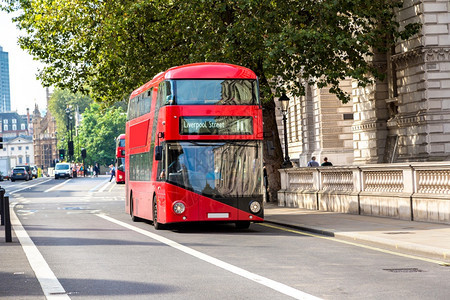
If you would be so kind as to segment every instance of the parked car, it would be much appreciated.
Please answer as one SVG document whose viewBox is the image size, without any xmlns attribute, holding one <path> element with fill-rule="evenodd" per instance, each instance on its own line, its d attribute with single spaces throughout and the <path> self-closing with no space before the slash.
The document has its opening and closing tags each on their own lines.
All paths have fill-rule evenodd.
<svg viewBox="0 0 450 300">
<path fill-rule="evenodd" d="M 15 167 L 21 167 L 25 168 L 28 174 L 29 180 L 32 180 L 33 175 L 32 174 L 32 170 L 30 166 L 28 165 L 18 165 Z"/>
<path fill-rule="evenodd" d="M 55 166 L 55 179 L 57 179 L 61 177 L 64 178 L 72 178 L 73 176 L 73 171 L 70 164 L 68 163 L 57 163 Z"/>
<path fill-rule="evenodd" d="M 30 178 L 26 168 L 22 167 L 14 167 L 10 178 L 13 183 L 16 180 L 23 180 L 28 181 Z"/>
<path fill-rule="evenodd" d="M 32 177 L 37 178 L 38 176 L 38 170 L 37 166 L 32 166 L 31 169 L 32 173 Z"/>
</svg>

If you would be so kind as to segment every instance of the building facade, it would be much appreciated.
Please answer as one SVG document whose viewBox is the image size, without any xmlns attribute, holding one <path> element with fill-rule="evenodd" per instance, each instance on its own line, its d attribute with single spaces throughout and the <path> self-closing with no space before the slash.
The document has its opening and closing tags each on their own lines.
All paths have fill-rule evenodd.
<svg viewBox="0 0 450 300">
<path fill-rule="evenodd" d="M 3 49 L 0 45 L 0 112 L 7 112 L 11 110 L 10 99 L 10 85 L 9 64 L 9 59 L 8 52 L 3 51 Z"/>
<path fill-rule="evenodd" d="M 54 167 L 55 161 L 58 158 L 57 141 L 56 121 L 47 108 L 46 116 L 42 117 L 37 105 L 36 104 L 33 114 L 32 122 L 34 153 L 34 159 L 36 165 L 44 170 L 44 172 L 48 172 L 48 168 Z M 47 88 L 47 104 L 50 97 L 50 94 Z"/>
<path fill-rule="evenodd" d="M 306 96 L 299 98 L 291 98 L 288 116 L 288 134 L 289 154 L 292 160 L 300 166 L 304 166 L 313 154 L 320 162 L 325 156 L 335 165 L 359 165 L 379 163 L 450 160 L 450 2 L 446 0 L 416 0 L 405 2 L 404 7 L 397 11 L 397 18 L 401 25 L 419 21 L 422 25 L 420 33 L 410 40 L 399 42 L 392 53 L 374 55 L 374 63 L 385 69 L 388 76 L 386 80 L 365 88 L 358 88 L 353 80 L 342 81 L 341 86 L 351 95 L 352 103 L 342 104 L 335 96 L 328 93 L 327 89 L 309 88 Z M 283 137 L 281 118 L 281 113 L 278 117 L 280 137 Z"/>
<path fill-rule="evenodd" d="M 330 211 L 450 224 L 450 31 L 450 0 L 412 0 L 404 2 L 404 7 L 396 12 L 400 24 L 419 22 L 423 25 L 419 34 L 407 41 L 399 42 L 391 53 L 374 55 L 373 62 L 385 70 L 388 75 L 386 80 L 363 89 L 351 80 L 342 82 L 342 86 L 349 91 L 352 97 L 352 103 L 342 104 L 326 91 L 312 87 L 304 97 L 290 101 L 288 135 L 289 153 L 291 158 L 299 158 L 299 166 L 304 168 L 311 155 L 317 156 L 320 162 L 326 155 L 335 167 L 280 169 L 282 186 L 278 194 L 279 205 Z M 279 129 L 282 137 L 281 115 L 279 116 Z"/>
<path fill-rule="evenodd" d="M 29 135 L 29 126 L 30 120 L 28 115 L 20 115 L 16 112 L 4 112 L 0 114 L 0 122 L 1 120 L 0 134 L 4 137 L 16 137 L 24 135 Z"/>
<path fill-rule="evenodd" d="M 9 167 L 12 168 L 18 165 L 34 165 L 34 154 L 33 141 L 31 136 L 20 136 L 16 137 L 10 137 L 4 138 L 3 145 L 3 149 L 0 150 L 0 159 L 9 158 Z"/>
</svg>

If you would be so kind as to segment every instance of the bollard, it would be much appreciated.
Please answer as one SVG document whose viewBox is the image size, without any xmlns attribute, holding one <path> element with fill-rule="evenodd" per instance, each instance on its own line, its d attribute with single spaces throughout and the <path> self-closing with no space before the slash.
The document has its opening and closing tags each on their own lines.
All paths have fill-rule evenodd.
<svg viewBox="0 0 450 300">
<path fill-rule="evenodd" d="M 10 215 L 9 200 L 9 196 L 5 196 L 7 197 L 3 197 L 4 216 L 5 224 L 5 241 L 8 242 L 12 242 L 11 224 Z"/>
<path fill-rule="evenodd" d="M 5 189 L 4 189 L 0 187 L 0 208 L 1 222 L 2 227 L 5 223 L 4 212 L 4 204 L 3 206 L 4 199 Z"/>
</svg>

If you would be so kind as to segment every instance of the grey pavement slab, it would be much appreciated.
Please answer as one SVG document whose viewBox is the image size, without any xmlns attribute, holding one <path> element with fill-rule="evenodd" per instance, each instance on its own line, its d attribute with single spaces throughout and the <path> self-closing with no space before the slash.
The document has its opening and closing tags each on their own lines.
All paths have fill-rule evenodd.
<svg viewBox="0 0 450 300">
<path fill-rule="evenodd" d="M 32 299 L 45 299 L 44 295 L 38 280 L 37 279 L 18 240 L 12 231 L 12 242 L 6 243 L 5 240 L 5 230 L 4 226 L 0 226 L 0 299 L 7 299 L 21 300 Z"/>
<path fill-rule="evenodd" d="M 364 242 L 373 245 L 381 246 L 385 248 L 423 256 L 441 260 L 445 262 L 450 262 L 450 225 L 433 223 L 429 223 L 414 221 L 408 221 L 388 218 L 319 211 L 288 207 L 281 207 L 274 204 L 266 204 L 265 209 L 265 220 L 273 223 L 280 224 L 327 235 L 342 239 Z"/>
</svg>

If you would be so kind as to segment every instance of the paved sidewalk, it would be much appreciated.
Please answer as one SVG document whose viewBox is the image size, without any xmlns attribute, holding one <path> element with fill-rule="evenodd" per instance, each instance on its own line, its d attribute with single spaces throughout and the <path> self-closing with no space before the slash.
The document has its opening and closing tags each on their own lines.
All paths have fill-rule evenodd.
<svg viewBox="0 0 450 300">
<path fill-rule="evenodd" d="M 286 207 L 279 207 L 274 204 L 265 204 L 265 220 L 272 223 L 294 227 L 303 230 L 335 237 L 339 239 L 349 240 L 400 252 L 421 256 L 438 260 L 444 262 L 450 262 L 450 225 L 412 221 L 407 221 L 387 218 L 318 211 Z"/>
<path fill-rule="evenodd" d="M 22 300 L 33 299 L 45 299 L 42 289 L 38 281 L 18 240 L 15 235 L 14 230 L 12 233 L 12 242 L 8 243 L 5 242 L 5 227 L 0 225 L 0 299 Z"/>
</svg>

